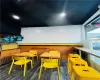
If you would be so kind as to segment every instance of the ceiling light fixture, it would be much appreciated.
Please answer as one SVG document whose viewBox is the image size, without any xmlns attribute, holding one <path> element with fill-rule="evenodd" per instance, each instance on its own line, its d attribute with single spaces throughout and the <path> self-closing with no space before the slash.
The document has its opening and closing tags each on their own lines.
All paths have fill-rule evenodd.
<svg viewBox="0 0 100 80">
<path fill-rule="evenodd" d="M 20 0 L 17 1 L 19 2 Z"/>
<path fill-rule="evenodd" d="M 14 19 L 19 20 L 21 18 L 17 15 L 12 15 L 12 16 Z"/>
<path fill-rule="evenodd" d="M 61 14 L 60 12 L 60 17 L 65 17 L 66 15 L 65 11 L 64 13 L 63 11 Z"/>
</svg>

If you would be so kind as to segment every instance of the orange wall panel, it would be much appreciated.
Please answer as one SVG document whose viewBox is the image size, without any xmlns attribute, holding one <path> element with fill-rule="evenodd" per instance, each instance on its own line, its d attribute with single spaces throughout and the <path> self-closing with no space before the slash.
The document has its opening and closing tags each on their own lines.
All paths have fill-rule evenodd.
<svg viewBox="0 0 100 80">
<path fill-rule="evenodd" d="M 74 48 L 72 47 L 82 47 L 78 45 L 60 45 L 62 46 L 58 45 L 20 45 L 19 47 L 22 53 L 23 52 L 28 51 L 32 49 L 34 49 L 38 51 L 38 55 L 41 55 L 43 52 L 53 50 L 58 50 L 59 51 L 61 55 L 61 59 L 63 60 L 67 60 L 68 56 L 68 54 L 73 52 Z"/>
</svg>

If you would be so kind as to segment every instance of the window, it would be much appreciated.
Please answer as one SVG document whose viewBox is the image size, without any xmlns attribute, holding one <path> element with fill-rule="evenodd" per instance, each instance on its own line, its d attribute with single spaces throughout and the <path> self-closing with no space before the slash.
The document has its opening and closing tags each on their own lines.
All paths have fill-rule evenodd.
<svg viewBox="0 0 100 80">
<path fill-rule="evenodd" d="M 88 32 L 87 33 L 87 39 L 90 41 L 91 45 L 91 49 L 92 49 L 98 52 L 97 55 L 100 51 L 100 28 L 98 28 L 93 30 L 92 30 Z M 100 64 L 100 58 L 98 58 L 94 56 L 91 55 L 90 58 L 91 60 L 98 64 Z"/>
<path fill-rule="evenodd" d="M 91 24 L 91 25 L 88 25 L 88 26 L 86 25 L 86 27 L 85 27 L 85 33 L 87 33 L 85 34 L 86 35 L 86 39 L 88 41 L 89 44 L 88 44 L 90 49 L 95 50 L 97 52 L 97 54 L 100 53 L 100 18 L 99 19 Z M 92 61 L 95 62 L 95 63 L 100 64 L 100 58 L 97 58 L 98 57 L 92 56 L 91 54 L 90 58 Z M 95 54 L 96 54 L 96 53 Z"/>
<path fill-rule="evenodd" d="M 87 32 L 87 39 L 91 41 L 91 46 L 92 48 L 91 49 L 95 50 L 99 50 L 100 52 L 100 28 L 96 28 L 98 29 L 95 29 L 91 31 Z"/>
</svg>

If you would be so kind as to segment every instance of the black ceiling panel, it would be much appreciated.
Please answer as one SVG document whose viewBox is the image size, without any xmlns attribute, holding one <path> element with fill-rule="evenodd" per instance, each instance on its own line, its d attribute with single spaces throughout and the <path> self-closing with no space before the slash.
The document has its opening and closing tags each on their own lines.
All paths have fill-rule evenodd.
<svg viewBox="0 0 100 80">
<path fill-rule="evenodd" d="M 30 27 L 51 26 L 68 25 L 77 25 L 82 24 L 95 13 L 98 9 L 98 5 L 100 5 L 100 0 L 0 0 L 1 2 L 1 17 L 2 23 L 3 21 L 6 25 L 15 27 Z M 12 18 L 12 14 L 16 14 L 16 15 L 20 16 L 21 19 L 20 20 L 16 20 Z M 62 13 L 64 11 L 66 14 L 66 16 L 62 19 L 59 18 L 58 14 Z"/>
</svg>

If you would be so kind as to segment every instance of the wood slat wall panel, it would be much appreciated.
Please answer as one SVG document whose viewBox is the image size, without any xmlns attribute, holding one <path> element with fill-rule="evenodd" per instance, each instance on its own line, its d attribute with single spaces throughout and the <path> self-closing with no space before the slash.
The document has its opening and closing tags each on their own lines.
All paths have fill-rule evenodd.
<svg viewBox="0 0 100 80">
<path fill-rule="evenodd" d="M 1 51 L 0 56 L 0 65 L 3 64 L 7 63 L 11 61 L 11 55 L 16 53 L 20 53 L 20 49 L 12 49 L 8 50 L 5 50 Z"/>
<path fill-rule="evenodd" d="M 38 50 L 38 55 L 41 55 L 43 52 L 51 50 L 58 50 L 61 54 L 61 59 L 63 60 L 67 60 L 68 54 L 73 52 L 74 48 L 72 47 L 81 47 L 83 45 L 68 45 L 70 46 L 66 45 L 60 45 L 62 46 L 58 45 L 39 45 L 41 46 L 37 45 L 21 45 L 19 46 L 22 53 L 23 52 L 28 51 L 32 49 Z"/>
<path fill-rule="evenodd" d="M 10 49 L 12 50 L 7 50 L 1 51 L 1 54 L 0 59 L 11 56 L 13 54 L 21 52 L 20 51 L 20 49 Z"/>
</svg>

